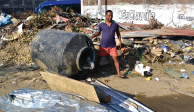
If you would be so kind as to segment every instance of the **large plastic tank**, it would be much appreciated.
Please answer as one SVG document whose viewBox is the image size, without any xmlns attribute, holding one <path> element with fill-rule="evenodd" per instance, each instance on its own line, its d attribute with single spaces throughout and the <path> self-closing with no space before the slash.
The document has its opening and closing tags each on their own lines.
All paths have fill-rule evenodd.
<svg viewBox="0 0 194 112">
<path fill-rule="evenodd" d="M 49 72 L 64 76 L 71 77 L 73 77 L 77 75 L 80 71 L 84 71 L 86 69 L 93 69 L 94 66 L 93 63 L 95 59 L 95 53 L 93 49 L 94 47 L 92 41 L 86 36 L 82 34 L 76 33 L 67 32 L 58 30 L 46 29 L 45 29 L 36 34 L 31 43 L 30 49 L 31 57 L 34 63 L 41 68 L 45 69 Z"/>
</svg>

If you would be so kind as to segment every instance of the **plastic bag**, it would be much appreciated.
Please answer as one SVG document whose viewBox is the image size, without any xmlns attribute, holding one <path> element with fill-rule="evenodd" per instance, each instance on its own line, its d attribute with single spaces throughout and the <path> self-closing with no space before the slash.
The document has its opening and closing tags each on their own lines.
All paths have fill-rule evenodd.
<svg viewBox="0 0 194 112">
<path fill-rule="evenodd" d="M 150 72 L 151 68 L 149 66 L 145 66 L 145 68 L 143 64 L 139 64 L 135 66 L 135 72 L 136 70 L 139 74 L 140 72 L 143 77 L 144 75 L 145 70 L 146 71 Z"/>
</svg>

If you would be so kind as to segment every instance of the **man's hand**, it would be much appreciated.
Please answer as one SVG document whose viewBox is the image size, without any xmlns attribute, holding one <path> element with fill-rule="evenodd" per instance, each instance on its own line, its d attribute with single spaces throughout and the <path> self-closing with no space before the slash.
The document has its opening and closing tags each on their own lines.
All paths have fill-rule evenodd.
<svg viewBox="0 0 194 112">
<path fill-rule="evenodd" d="M 119 31 L 116 31 L 116 33 L 120 43 L 119 44 L 120 49 L 122 47 L 121 36 Z"/>
<path fill-rule="evenodd" d="M 97 36 L 101 34 L 100 32 L 97 32 L 92 36 L 88 38 L 92 39 Z"/>
<path fill-rule="evenodd" d="M 122 47 L 122 43 L 120 41 L 119 46 L 121 49 Z"/>
</svg>

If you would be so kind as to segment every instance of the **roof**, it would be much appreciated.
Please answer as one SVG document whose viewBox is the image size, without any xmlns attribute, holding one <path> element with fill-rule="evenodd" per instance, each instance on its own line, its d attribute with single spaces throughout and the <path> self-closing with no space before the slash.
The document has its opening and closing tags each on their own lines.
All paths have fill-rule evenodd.
<svg viewBox="0 0 194 112">
<path fill-rule="evenodd" d="M 55 5 L 68 4 L 81 4 L 80 0 L 65 0 L 61 1 L 47 1 L 39 4 L 39 7 L 42 7 L 51 5 Z"/>
</svg>

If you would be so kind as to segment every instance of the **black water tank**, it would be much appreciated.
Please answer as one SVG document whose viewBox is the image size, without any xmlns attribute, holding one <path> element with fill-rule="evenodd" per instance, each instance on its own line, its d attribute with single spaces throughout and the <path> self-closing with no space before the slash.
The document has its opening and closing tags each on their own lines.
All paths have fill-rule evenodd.
<svg viewBox="0 0 194 112">
<path fill-rule="evenodd" d="M 87 65 L 90 69 L 90 65 L 87 63 L 89 58 L 90 62 L 94 62 L 95 58 L 95 53 L 93 49 L 94 47 L 92 41 L 86 36 L 82 34 L 76 33 L 67 32 L 58 30 L 46 29 L 45 29 L 36 34 L 31 43 L 30 49 L 31 57 L 34 63 L 41 68 L 45 69 L 49 72 L 64 76 L 70 77 L 74 76 L 80 72 L 80 71 L 84 71 Z"/>
</svg>

